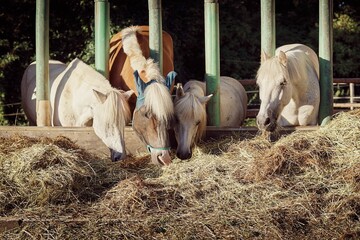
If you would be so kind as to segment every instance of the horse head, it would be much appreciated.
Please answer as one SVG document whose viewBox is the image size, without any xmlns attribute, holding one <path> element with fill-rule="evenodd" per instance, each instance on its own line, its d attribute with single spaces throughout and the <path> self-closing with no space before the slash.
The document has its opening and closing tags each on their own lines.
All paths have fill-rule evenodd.
<svg viewBox="0 0 360 240">
<path fill-rule="evenodd" d="M 140 78 L 138 71 L 135 71 L 134 74 L 138 95 L 135 109 L 133 115 L 133 129 L 139 137 L 146 145 L 148 150 L 151 154 L 151 163 L 167 165 L 171 163 L 170 150 L 170 144 L 168 132 L 170 128 L 174 115 L 173 105 L 169 89 L 176 75 L 176 72 L 170 72 L 167 77 L 164 83 L 155 80 L 151 80 L 146 83 Z"/>
<path fill-rule="evenodd" d="M 179 84 L 177 85 L 176 96 L 174 101 L 175 119 L 174 130 L 176 139 L 178 144 L 176 154 L 178 158 L 183 159 L 188 159 L 192 157 L 192 149 L 197 141 L 201 138 L 205 129 L 206 125 L 206 110 L 205 106 L 212 96 L 212 94 L 205 96 L 198 96 L 192 93 L 188 92 L 184 92 L 183 86 Z"/>
<path fill-rule="evenodd" d="M 263 51 L 261 65 L 257 73 L 257 78 L 256 82 L 259 87 L 259 95 L 261 102 L 259 112 L 256 118 L 259 129 L 271 132 L 275 131 L 279 117 L 285 106 L 290 102 L 292 95 L 292 84 L 289 77 L 289 73 L 287 67 L 288 62 L 286 54 L 280 50 L 278 56 L 270 58 Z"/>
<path fill-rule="evenodd" d="M 131 116 L 128 100 L 134 92 L 131 90 L 125 92 L 114 89 L 109 92 L 105 94 L 93 89 L 94 94 L 96 99 L 96 103 L 92 108 L 92 125 L 95 133 L 105 144 L 110 150 L 111 156 L 111 161 L 116 161 L 124 159 L 126 155 L 124 137 L 124 131 L 125 125 L 130 122 Z"/>
</svg>

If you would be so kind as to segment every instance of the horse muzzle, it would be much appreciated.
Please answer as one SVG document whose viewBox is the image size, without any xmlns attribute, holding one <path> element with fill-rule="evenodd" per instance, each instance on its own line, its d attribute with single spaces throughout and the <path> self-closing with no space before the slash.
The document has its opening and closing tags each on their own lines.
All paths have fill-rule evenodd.
<svg viewBox="0 0 360 240">
<path fill-rule="evenodd" d="M 268 117 L 270 116 L 258 115 L 256 118 L 256 122 L 259 129 L 263 131 L 266 130 L 264 131 L 272 132 L 276 130 L 277 126 L 277 124 L 276 119 L 272 118 Z"/>
<path fill-rule="evenodd" d="M 122 160 L 126 158 L 126 153 L 124 152 L 120 152 L 110 149 L 111 157 L 112 162 L 116 162 Z"/>
<path fill-rule="evenodd" d="M 186 160 L 191 158 L 192 157 L 192 153 L 191 149 L 187 151 L 180 151 L 178 150 L 176 154 L 177 157 L 182 160 Z"/>
<path fill-rule="evenodd" d="M 164 165 L 166 166 L 171 164 L 172 162 L 170 155 L 168 150 L 152 150 L 151 153 L 151 162 L 154 164 L 159 165 Z"/>
</svg>

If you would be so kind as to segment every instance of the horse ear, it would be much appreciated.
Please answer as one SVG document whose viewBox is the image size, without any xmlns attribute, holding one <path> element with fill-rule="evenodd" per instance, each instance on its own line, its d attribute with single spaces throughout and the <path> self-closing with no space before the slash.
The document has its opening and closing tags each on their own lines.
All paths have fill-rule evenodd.
<svg viewBox="0 0 360 240">
<path fill-rule="evenodd" d="M 207 103 L 211 98 L 213 95 L 214 94 L 210 94 L 210 95 L 202 97 L 199 97 L 199 101 L 203 104 L 207 104 Z"/>
<path fill-rule="evenodd" d="M 140 76 L 137 70 L 133 72 L 135 80 L 136 88 L 138 93 L 138 97 L 140 95 L 143 95 L 146 85 L 142 80 L 140 77 Z"/>
<path fill-rule="evenodd" d="M 173 83 L 177 74 L 175 71 L 172 71 L 168 73 L 165 80 L 165 84 L 168 89 L 171 90 L 171 88 L 173 85 Z"/>
<path fill-rule="evenodd" d="M 103 104 L 106 100 L 107 99 L 107 95 L 100 92 L 94 89 L 93 88 L 93 92 L 98 101 Z"/>
<path fill-rule="evenodd" d="M 133 74 L 135 79 L 135 83 L 138 94 L 136 102 L 136 109 L 140 108 L 144 103 L 144 93 L 146 85 L 141 79 L 139 74 L 137 70 L 135 70 Z"/>
<path fill-rule="evenodd" d="M 265 62 L 266 60 L 270 59 L 270 58 L 267 53 L 263 50 L 261 52 L 261 63 Z"/>
<path fill-rule="evenodd" d="M 286 54 L 282 51 L 279 51 L 278 60 L 279 58 L 280 63 L 284 66 L 288 65 L 287 64 L 287 58 Z"/>
<path fill-rule="evenodd" d="M 185 95 L 182 84 L 180 83 L 177 84 L 176 94 L 176 98 L 180 98 L 184 96 Z"/>
</svg>

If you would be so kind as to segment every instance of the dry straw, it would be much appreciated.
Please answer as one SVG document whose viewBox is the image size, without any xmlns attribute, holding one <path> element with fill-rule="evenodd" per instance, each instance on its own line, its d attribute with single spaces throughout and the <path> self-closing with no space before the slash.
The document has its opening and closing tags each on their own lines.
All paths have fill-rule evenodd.
<svg viewBox="0 0 360 240">
<path fill-rule="evenodd" d="M 360 225 L 359 221 L 360 207 L 360 110 L 337 114 L 329 124 L 314 131 L 303 132 L 298 131 L 273 142 L 261 136 L 240 140 L 235 136 L 203 142 L 196 148 L 193 158 L 188 161 L 175 160 L 170 166 L 160 168 L 148 164 L 148 157 L 134 157 L 124 162 L 115 164 L 106 159 L 100 159 L 83 151 L 67 140 L 65 146 L 51 142 L 20 138 L 1 145 L 1 174 L 0 197 L 2 214 L 8 216 L 26 214 L 28 221 L 19 228 L 3 232 L 3 237 L 18 239 L 36 238 L 67 239 L 236 239 L 360 239 Z M 44 220 L 36 220 L 41 216 Z"/>
</svg>

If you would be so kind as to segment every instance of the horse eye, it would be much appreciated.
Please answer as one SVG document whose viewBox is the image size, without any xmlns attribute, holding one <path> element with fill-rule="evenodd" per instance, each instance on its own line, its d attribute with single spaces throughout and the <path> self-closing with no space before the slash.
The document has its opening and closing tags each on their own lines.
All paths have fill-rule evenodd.
<svg viewBox="0 0 360 240">
<path fill-rule="evenodd" d="M 147 112 L 143 115 L 147 118 L 150 119 L 151 117 L 151 113 Z"/>
<path fill-rule="evenodd" d="M 174 118 L 175 123 L 179 123 L 179 119 L 176 115 Z"/>
<path fill-rule="evenodd" d="M 280 84 L 280 86 L 285 86 L 287 83 L 286 79 L 285 81 L 284 79 Z"/>
</svg>

